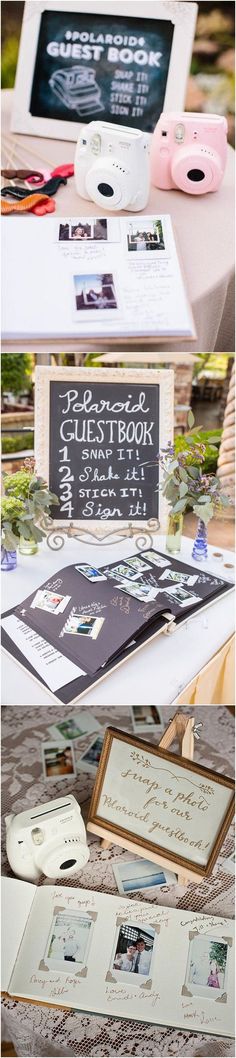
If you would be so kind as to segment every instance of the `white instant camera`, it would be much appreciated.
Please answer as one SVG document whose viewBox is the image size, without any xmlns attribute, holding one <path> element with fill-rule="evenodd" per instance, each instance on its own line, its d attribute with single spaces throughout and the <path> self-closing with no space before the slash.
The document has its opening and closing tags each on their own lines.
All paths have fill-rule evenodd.
<svg viewBox="0 0 236 1058">
<path fill-rule="evenodd" d="M 94 201 L 98 206 L 110 211 L 128 210 L 134 212 L 144 209 L 148 201 L 150 186 L 150 174 L 149 151 L 150 135 L 136 129 L 99 121 L 93 121 L 82 128 L 76 148 L 74 167 L 76 189 L 79 195 L 85 199 Z"/>
<path fill-rule="evenodd" d="M 8 859 L 13 872 L 19 877 L 29 881 L 36 882 L 42 873 L 49 878 L 69 877 L 83 868 L 89 859 L 89 851 L 87 846 L 85 826 L 82 819 L 80 807 L 73 795 L 69 795 L 62 798 L 58 798 L 42 805 L 15 815 L 6 816 L 6 847 Z"/>
</svg>

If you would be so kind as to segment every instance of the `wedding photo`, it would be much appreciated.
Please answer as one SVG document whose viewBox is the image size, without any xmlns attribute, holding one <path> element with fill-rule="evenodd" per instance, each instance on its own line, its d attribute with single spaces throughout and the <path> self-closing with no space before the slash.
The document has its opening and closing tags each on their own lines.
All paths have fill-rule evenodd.
<svg viewBox="0 0 236 1058">
<path fill-rule="evenodd" d="M 76 275 L 73 277 L 74 281 L 75 297 L 76 307 L 77 311 L 107 309 L 118 309 L 114 279 L 112 274 L 87 274 L 85 275 Z"/>
<path fill-rule="evenodd" d="M 55 781 L 56 777 L 61 778 L 67 778 L 67 776 L 73 776 L 76 774 L 74 757 L 73 752 L 73 748 L 70 742 L 61 743 L 57 744 L 49 742 L 50 743 L 42 743 L 42 756 L 44 777 L 45 779 Z"/>
<path fill-rule="evenodd" d="M 206 996 L 213 1000 L 223 996 L 227 988 L 227 975 L 228 943 L 223 943 L 217 938 L 199 935 L 192 939 L 190 944 L 189 961 L 186 977 L 186 985 L 190 989 L 192 994 L 196 996 Z"/>
<path fill-rule="evenodd" d="M 78 914 L 60 912 L 54 917 L 45 954 L 45 959 L 48 964 L 48 969 L 61 969 L 64 971 L 73 969 L 69 964 L 76 964 L 75 971 L 82 965 L 85 965 L 92 931 L 92 921 L 84 915 L 77 913 Z M 69 966 L 63 965 L 68 962 Z"/>
<path fill-rule="evenodd" d="M 97 220 L 92 220 L 90 224 L 85 224 L 82 219 L 72 223 L 61 223 L 59 226 L 59 241 L 101 240 L 107 240 L 107 221 L 105 217 Z"/>
<path fill-rule="evenodd" d="M 155 935 L 155 931 L 150 926 L 132 925 L 132 919 L 130 923 L 125 923 L 119 927 L 118 934 L 115 944 L 115 948 L 110 967 L 111 971 L 118 971 L 119 980 L 124 980 L 129 983 L 139 985 L 140 981 L 140 977 L 146 978 L 151 977 L 152 973 L 153 954 Z M 130 975 L 139 975 L 139 979 L 135 976 Z"/>
</svg>

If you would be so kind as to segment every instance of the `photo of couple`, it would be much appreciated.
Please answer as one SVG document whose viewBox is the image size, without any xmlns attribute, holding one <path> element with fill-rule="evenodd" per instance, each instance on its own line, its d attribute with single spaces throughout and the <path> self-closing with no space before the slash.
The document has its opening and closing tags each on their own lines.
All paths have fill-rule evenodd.
<svg viewBox="0 0 236 1058">
<path fill-rule="evenodd" d="M 46 952 L 46 958 L 49 962 L 50 968 L 67 969 L 60 964 L 64 962 L 84 964 L 90 938 L 91 922 L 84 914 L 57 913 L 54 917 Z"/>
<path fill-rule="evenodd" d="M 115 953 L 112 960 L 112 969 L 121 973 L 138 974 L 146 977 L 150 975 L 150 971 L 153 954 L 154 937 L 155 933 L 149 926 L 147 930 L 140 925 L 135 925 L 125 924 L 120 927 L 115 947 Z"/>
</svg>

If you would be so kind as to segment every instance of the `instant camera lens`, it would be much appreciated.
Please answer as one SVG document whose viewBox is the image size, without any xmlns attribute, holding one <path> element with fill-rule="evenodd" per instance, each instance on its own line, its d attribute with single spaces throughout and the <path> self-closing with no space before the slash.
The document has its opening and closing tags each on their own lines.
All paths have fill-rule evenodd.
<svg viewBox="0 0 236 1058">
<path fill-rule="evenodd" d="M 194 182 L 200 182 L 205 179 L 205 174 L 202 170 L 197 168 L 193 168 L 188 171 L 187 174 L 188 179 Z"/>
<path fill-rule="evenodd" d="M 114 190 L 110 184 L 103 182 L 102 182 L 98 184 L 98 190 L 101 195 L 108 198 L 113 196 L 114 194 Z"/>
<path fill-rule="evenodd" d="M 60 865 L 60 870 L 67 870 L 76 865 L 76 859 L 69 859 L 65 861 Z"/>
</svg>

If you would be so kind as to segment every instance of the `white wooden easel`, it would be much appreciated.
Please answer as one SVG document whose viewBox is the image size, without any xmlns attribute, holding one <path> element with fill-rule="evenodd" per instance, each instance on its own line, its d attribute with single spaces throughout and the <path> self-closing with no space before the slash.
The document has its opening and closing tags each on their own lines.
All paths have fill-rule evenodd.
<svg viewBox="0 0 236 1058">
<path fill-rule="evenodd" d="M 175 739 L 179 741 L 179 752 L 181 756 L 189 760 L 193 760 L 194 750 L 194 733 L 195 721 L 194 716 L 187 717 L 182 713 L 177 713 L 171 720 L 158 745 L 162 750 L 168 750 Z M 172 869 L 177 873 L 178 885 L 187 885 L 190 879 L 180 871 L 177 868 L 173 863 Z M 100 845 L 104 848 L 108 848 L 112 842 L 102 837 Z M 158 858 L 158 862 L 162 865 L 162 860 Z"/>
</svg>

